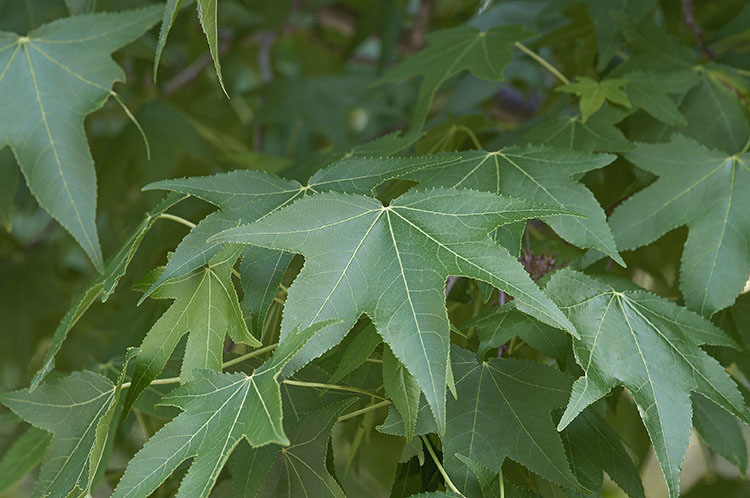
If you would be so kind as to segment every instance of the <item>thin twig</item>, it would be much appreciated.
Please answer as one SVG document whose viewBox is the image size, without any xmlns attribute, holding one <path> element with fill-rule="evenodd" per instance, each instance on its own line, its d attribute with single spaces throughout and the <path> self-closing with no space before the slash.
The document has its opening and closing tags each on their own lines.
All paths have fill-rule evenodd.
<svg viewBox="0 0 750 498">
<path fill-rule="evenodd" d="M 387 399 L 375 393 L 366 390 L 353 387 L 333 384 L 329 384 L 313 382 L 297 381 L 289 379 L 281 381 L 285 384 L 294 386 L 305 387 L 318 388 L 351 392 L 365 395 L 382 400 L 386 400 Z"/>
<path fill-rule="evenodd" d="M 178 216 L 167 213 L 161 213 L 157 218 L 163 219 L 167 219 L 181 224 L 192 229 L 197 225 L 187 220 Z"/>
<path fill-rule="evenodd" d="M 338 418 L 336 422 L 341 422 L 358 416 L 391 404 L 391 401 L 385 400 L 366 407 L 343 415 Z"/>
<path fill-rule="evenodd" d="M 712 50 L 704 45 L 704 34 L 702 28 L 697 23 L 694 17 L 693 0 L 682 0 L 682 14 L 684 22 L 691 30 L 696 40 L 698 45 L 704 53 L 709 59 L 714 59 L 716 55 Z"/>
<path fill-rule="evenodd" d="M 537 62 L 545 68 L 559 80 L 565 84 L 569 84 L 570 80 L 563 75 L 560 71 L 547 61 L 539 55 L 521 43 L 519 42 L 515 42 L 515 46 Z"/>
<path fill-rule="evenodd" d="M 452 482 L 450 478 L 438 458 L 427 437 L 423 435 L 421 437 L 429 453 L 442 476 L 444 480 L 446 486 L 453 492 L 465 498 L 465 497 L 456 487 Z"/>
</svg>

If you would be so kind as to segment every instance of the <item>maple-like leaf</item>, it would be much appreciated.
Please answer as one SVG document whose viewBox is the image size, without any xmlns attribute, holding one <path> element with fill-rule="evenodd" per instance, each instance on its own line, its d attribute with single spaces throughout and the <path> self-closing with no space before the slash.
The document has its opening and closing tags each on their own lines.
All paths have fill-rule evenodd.
<svg viewBox="0 0 750 498">
<path fill-rule="evenodd" d="M 672 497 L 679 495 L 680 470 L 689 441 L 692 411 L 690 392 L 698 392 L 745 422 L 750 422 L 750 415 L 736 386 L 721 365 L 698 346 L 706 344 L 736 347 L 736 343 L 707 320 L 689 310 L 640 289 L 626 280 L 614 282 L 599 280 L 571 270 L 563 270 L 554 274 L 545 288 L 580 331 L 581 338 L 573 341 L 576 360 L 586 373 L 574 383 L 571 397 L 558 428 L 564 428 L 587 406 L 606 395 L 614 387 L 620 385 L 628 388 L 639 409 L 667 482 Z"/>
<path fill-rule="evenodd" d="M 121 372 L 115 385 L 105 377 L 90 371 L 76 372 L 52 382 L 43 384 L 33 391 L 26 389 L 8 393 L 0 393 L 0 402 L 35 427 L 48 431 L 53 435 L 44 457 L 34 491 L 34 497 L 58 496 L 75 497 L 88 496 L 90 492 L 107 444 L 128 361 L 137 354 L 137 350 L 129 349 Z"/>
<path fill-rule="evenodd" d="M 219 43 L 217 18 L 218 8 L 218 0 L 196 0 L 196 6 L 199 20 L 209 46 L 209 51 L 212 58 L 219 83 L 224 93 L 228 96 L 226 89 L 224 85 L 219 57 Z M 154 79 L 156 80 L 159 64 L 163 50 L 166 44 L 167 38 L 173 24 L 185 0 L 167 0 L 162 15 L 162 22 L 154 60 Z"/>
<path fill-rule="evenodd" d="M 702 396 L 695 393 L 692 397 L 693 415 L 693 425 L 702 439 L 712 450 L 725 458 L 737 467 L 742 476 L 747 472 L 747 448 L 741 427 L 736 418 Z"/>
<path fill-rule="evenodd" d="M 543 219 L 563 238 L 580 247 L 595 248 L 607 254 L 620 264 L 625 264 L 618 253 L 603 210 L 591 192 L 577 180 L 583 173 L 606 166 L 614 160 L 615 156 L 607 154 L 590 154 L 583 152 L 559 150 L 543 147 L 508 147 L 494 152 L 472 151 L 456 153 L 457 160 L 424 167 L 406 175 L 407 178 L 419 181 L 421 187 L 446 187 L 469 188 L 506 195 L 521 196 L 542 204 L 555 206 L 582 214 L 586 218 L 566 216 L 548 216 Z"/>
<path fill-rule="evenodd" d="M 413 134 L 421 129 L 428 115 L 430 104 L 438 88 L 449 78 L 463 71 L 467 70 L 477 77 L 489 80 L 502 81 L 504 68 L 511 62 L 511 47 L 514 43 L 532 37 L 533 33 L 519 26 L 503 26 L 481 31 L 469 26 L 463 25 L 458 27 L 432 32 L 426 36 L 427 47 L 407 59 L 384 75 L 378 82 L 385 83 L 399 82 L 418 76 L 423 77 L 411 121 L 409 134 Z"/>
<path fill-rule="evenodd" d="M 385 346 L 383 354 L 383 381 L 385 393 L 401 416 L 404 424 L 407 441 L 411 441 L 414 435 L 414 430 L 416 426 L 421 392 L 418 383 L 403 364 L 395 356 L 389 347 Z"/>
<path fill-rule="evenodd" d="M 136 10 L 75 16 L 54 21 L 34 29 L 25 36 L 0 31 L 0 103 L 3 109 L 3 117 L 0 121 L 0 148 L 9 145 L 13 152 L 29 187 L 41 206 L 63 225 L 83 248 L 97 269 L 103 271 L 103 261 L 96 226 L 96 175 L 83 124 L 85 116 L 101 107 L 113 93 L 111 89 L 114 82 L 124 81 L 125 73 L 111 58 L 111 53 L 139 37 L 158 20 L 159 7 L 150 7 Z"/>
<path fill-rule="evenodd" d="M 149 496 L 184 460 L 193 459 L 189 469 L 180 486 L 178 497 L 207 497 L 235 446 L 245 438 L 254 448 L 271 444 L 289 445 L 290 441 L 285 434 L 282 422 L 282 400 L 277 378 L 283 367 L 311 337 L 335 321 L 317 323 L 301 331 L 295 330 L 283 344 L 279 345 L 272 357 L 249 376 L 243 373 L 222 373 L 205 370 L 196 372 L 194 379 L 163 397 L 158 404 L 179 407 L 183 412 L 152 436 L 129 463 L 125 473 L 114 491 L 113 498 L 140 497 Z"/>
<path fill-rule="evenodd" d="M 149 383 L 159 375 L 182 337 L 189 332 L 182 363 L 180 381 L 185 382 L 193 379 L 195 370 L 204 369 L 221 370 L 225 336 L 229 335 L 235 342 L 244 343 L 256 347 L 262 344 L 248 332 L 231 278 L 231 271 L 240 251 L 237 247 L 227 246 L 204 267 L 185 277 L 163 284 L 152 296 L 175 299 L 173 304 L 154 324 L 142 341 L 140 354 L 136 361 L 132 384 L 126 399 L 126 413 Z"/>
<path fill-rule="evenodd" d="M 606 100 L 612 103 L 631 108 L 627 93 L 621 87 L 627 84 L 629 80 L 623 79 L 608 79 L 598 82 L 586 77 L 578 76 L 575 82 L 562 85 L 557 87 L 556 91 L 570 93 L 574 93 L 580 96 L 580 112 L 584 123 L 594 114 L 600 109 Z"/>
<path fill-rule="evenodd" d="M 443 445 L 445 466 L 455 485 L 466 495 L 475 496 L 479 492 L 478 485 L 471 477 L 471 472 L 457 455 L 471 459 L 495 472 L 499 471 L 505 458 L 510 458 L 545 478 L 565 487 L 585 491 L 570 469 L 562 442 L 553 422 L 551 411 L 564 405 L 569 396 L 571 379 L 558 371 L 531 361 L 511 359 L 492 359 L 487 362 L 478 362 L 475 353 L 455 346 L 452 350 L 453 365 L 456 377 L 457 399 L 451 399 L 448 405 L 448 420 Z"/>
<path fill-rule="evenodd" d="M 281 327 L 281 341 L 293 330 L 294 324 L 305 325 L 323 319 L 340 318 L 344 321 L 316 336 L 289 365 L 286 372 L 292 373 L 340 342 L 363 312 L 368 315 L 395 355 L 416 379 L 432 408 L 441 432 L 445 424 L 445 392 L 449 350 L 449 326 L 445 304 L 445 279 L 451 275 L 467 276 L 487 282 L 515 297 L 519 308 L 545 322 L 575 333 L 575 329 L 530 279 L 521 266 L 506 250 L 493 243 L 486 235 L 498 226 L 530 218 L 565 213 L 562 209 L 470 190 L 435 189 L 424 192 L 409 192 L 386 207 L 371 197 L 329 193 L 308 196 L 258 222 L 225 231 L 212 239 L 216 242 L 232 242 L 257 245 L 302 254 L 306 257 L 306 264 L 289 290 Z"/>
<path fill-rule="evenodd" d="M 628 97 L 633 109 L 641 108 L 653 117 L 669 125 L 676 125 L 685 126 L 688 122 L 679 110 L 678 105 L 668 94 L 683 94 L 698 83 L 698 78 L 693 70 L 683 70 L 664 73 L 637 71 L 627 73 L 622 77 L 628 81 L 626 89 Z"/>
<path fill-rule="evenodd" d="M 525 137 L 530 143 L 544 145 L 561 149 L 581 151 L 623 152 L 633 149 L 633 145 L 628 141 L 623 133 L 614 125 L 624 118 L 626 114 L 625 110 L 617 109 L 613 106 L 605 103 L 600 110 L 585 122 L 580 115 L 572 116 L 557 115 L 546 120 L 530 130 Z"/>
<path fill-rule="evenodd" d="M 732 304 L 744 286 L 750 272 L 750 201 L 750 153 L 731 155 L 704 147 L 693 140 L 680 135 L 674 135 L 668 144 L 638 144 L 637 149 L 626 154 L 626 158 L 639 167 L 658 176 L 658 180 L 625 201 L 615 210 L 609 220 L 616 241 L 620 250 L 630 250 L 650 243 L 674 228 L 687 225 L 689 232 L 680 268 L 680 286 L 687 306 L 705 315 L 709 315 Z"/>
</svg>

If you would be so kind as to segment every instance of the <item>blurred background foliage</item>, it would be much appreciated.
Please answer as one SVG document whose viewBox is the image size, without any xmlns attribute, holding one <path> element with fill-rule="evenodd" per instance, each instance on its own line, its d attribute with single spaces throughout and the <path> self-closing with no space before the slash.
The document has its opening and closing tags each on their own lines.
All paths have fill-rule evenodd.
<svg viewBox="0 0 750 498">
<path fill-rule="evenodd" d="M 219 1 L 220 53 L 228 100 L 222 92 L 192 2 L 186 1 L 174 24 L 160 64 L 158 82 L 154 82 L 152 69 L 158 27 L 114 55 L 127 74 L 127 82 L 114 86 L 146 132 L 151 148 L 150 161 L 140 134 L 117 104 L 111 101 L 85 121 L 98 179 L 98 227 L 105 256 L 113 253 L 162 194 L 140 191 L 143 185 L 161 179 L 221 172 L 236 168 L 261 169 L 289 178 L 305 179 L 320 163 L 310 159 L 312 153 L 342 151 L 407 125 L 419 81 L 396 85 L 372 85 L 388 67 L 423 48 L 427 32 L 466 23 L 481 28 L 515 23 L 542 34 L 530 44 L 566 74 L 596 77 L 603 37 L 591 8 L 598 0 L 337 0 L 223 0 Z M 93 277 L 93 268 L 72 238 L 37 205 L 18 173 L 13 156 L 6 147 L 0 153 L 0 391 L 27 386 L 49 343 L 49 338 L 74 297 Z M 528 57 L 515 56 L 503 82 L 485 81 L 463 72 L 442 86 L 433 104 L 425 135 L 416 145 L 417 154 L 474 148 L 470 136 L 477 136 L 487 150 L 536 137 L 546 142 L 557 114 L 574 112 L 574 98 L 551 90 L 552 77 Z M 725 126 L 744 131 L 750 90 L 750 6 L 746 0 L 696 1 L 690 3 L 710 54 L 700 83 L 677 103 L 690 124 L 681 131 L 719 148 L 731 148 Z M 128 345 L 137 344 L 166 305 L 150 299 L 137 308 L 138 294 L 129 290 L 135 281 L 163 261 L 188 230 L 183 226 L 160 220 L 155 230 L 147 236 L 118 292 L 104 305 L 98 302 L 78 323 L 57 358 L 57 368 L 66 371 L 86 368 L 107 371 Z M 385 464 L 401 454 L 403 441 L 372 430 L 381 420 L 365 417 L 338 425 L 334 437 L 338 476 L 350 496 L 388 496 L 394 478 L 407 490 L 416 478 L 420 485 L 440 479 L 428 460 L 422 471 L 407 458 L 395 469 Z M 687 234 L 683 227 L 641 250 L 623 254 L 629 269 L 616 269 L 657 294 L 678 300 L 679 256 Z M 23 33 L 51 20 L 73 14 L 132 8 L 147 4 L 139 0 L 0 0 L 0 30 Z M 683 488 L 689 497 L 750 497 L 750 485 L 694 436 L 683 473 Z M 648 497 L 666 496 L 666 488 L 634 405 L 627 396 L 618 396 L 608 421 L 626 438 L 642 468 Z M 684 1 L 661 0 L 651 19 L 665 29 L 626 34 L 636 57 L 639 37 L 669 54 L 699 48 L 695 32 L 684 21 Z M 608 213 L 626 196 L 654 180 L 650 175 L 621 160 L 583 178 Z M 561 265 L 581 255 L 542 224 L 536 224 L 528 243 L 535 254 L 552 254 Z M 629 140 L 661 141 L 673 130 L 638 110 L 619 125 Z M 109 467 L 121 467 L 146 438 L 132 416 L 119 430 L 118 448 Z M 23 431 L 7 411 L 0 416 L 0 453 L 4 452 Z M 189 200 L 177 206 L 175 213 L 197 223 L 207 212 L 205 204 Z M 31 482 L 25 480 L 1 496 L 28 496 Z M 179 481 L 167 481 L 157 496 L 172 496 Z M 732 332 L 738 339 L 749 338 L 747 319 Z M 227 482 L 216 487 L 212 496 L 232 496 Z M 605 107 L 600 118 L 617 123 L 620 118 Z M 730 324 L 734 308 L 715 318 Z M 606 496 L 618 496 L 619 489 L 607 485 Z M 451 297 L 461 300 L 462 280 Z M 724 126 L 705 120 L 719 114 Z M 735 308 L 749 304 L 745 294 Z"/>
</svg>

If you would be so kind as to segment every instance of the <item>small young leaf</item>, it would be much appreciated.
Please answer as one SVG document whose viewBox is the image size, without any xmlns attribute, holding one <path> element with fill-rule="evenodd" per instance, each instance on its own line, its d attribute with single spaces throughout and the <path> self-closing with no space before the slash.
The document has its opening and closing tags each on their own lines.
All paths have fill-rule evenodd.
<svg viewBox="0 0 750 498">
<path fill-rule="evenodd" d="M 568 93 L 574 93 L 580 96 L 580 110 L 583 123 L 599 110 L 606 100 L 614 104 L 617 104 L 629 108 L 631 107 L 627 94 L 621 87 L 627 84 L 629 80 L 621 79 L 608 79 L 598 82 L 586 77 L 578 76 L 575 82 L 559 86 L 555 90 Z"/>
</svg>

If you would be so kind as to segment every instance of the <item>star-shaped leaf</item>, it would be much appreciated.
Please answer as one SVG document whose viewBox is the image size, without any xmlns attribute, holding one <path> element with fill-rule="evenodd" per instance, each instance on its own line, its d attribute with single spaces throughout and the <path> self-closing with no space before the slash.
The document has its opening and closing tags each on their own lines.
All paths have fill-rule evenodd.
<svg viewBox="0 0 750 498">
<path fill-rule="evenodd" d="M 131 387 L 126 398 L 126 414 L 146 386 L 160 374 L 181 338 L 189 333 L 182 364 L 180 379 L 183 383 L 192 380 L 196 369 L 221 370 L 224 341 L 227 334 L 236 342 L 248 344 L 255 347 L 260 346 L 260 342 L 250 334 L 245 323 L 231 277 L 231 271 L 240 251 L 236 246 L 228 246 L 209 261 L 208 265 L 183 278 L 163 284 L 153 295 L 157 297 L 174 299 L 173 304 L 155 323 L 144 338 L 141 347 L 142 354 L 137 358 Z"/>
<path fill-rule="evenodd" d="M 750 153 L 731 155 L 704 147 L 693 140 L 680 135 L 674 135 L 668 144 L 638 144 L 637 149 L 626 154 L 626 158 L 639 167 L 659 176 L 658 180 L 625 201 L 615 210 L 609 220 L 616 241 L 620 250 L 630 250 L 650 243 L 676 227 L 687 225 L 689 232 L 680 269 L 680 287 L 688 307 L 707 316 L 732 304 L 744 286 L 750 272 L 750 195 Z"/>
<path fill-rule="evenodd" d="M 531 143 L 569 150 L 584 151 L 623 152 L 630 150 L 634 147 L 615 125 L 625 117 L 625 112 L 605 103 L 599 112 L 585 122 L 580 115 L 571 117 L 559 115 L 553 116 L 530 130 L 524 137 Z"/>
<path fill-rule="evenodd" d="M 271 444 L 289 445 L 290 441 L 285 434 L 282 422 L 282 400 L 277 378 L 283 367 L 311 337 L 334 322 L 318 322 L 302 331 L 295 330 L 284 344 L 280 345 L 269 360 L 255 370 L 251 376 L 241 373 L 228 374 L 204 370 L 195 374 L 194 380 L 178 388 L 163 398 L 158 404 L 179 407 L 183 412 L 152 436 L 130 462 L 113 495 L 114 498 L 138 497 L 149 496 L 184 460 L 193 459 L 189 469 L 180 486 L 178 497 L 208 497 L 223 467 L 235 446 L 245 438 L 254 448 Z"/>
<path fill-rule="evenodd" d="M 507 195 L 521 195 L 539 203 L 562 208 L 582 214 L 586 218 L 566 216 L 549 216 L 544 219 L 560 236 L 579 247 L 594 248 L 606 253 L 621 265 L 625 264 L 618 253 L 603 210 L 590 191 L 577 180 L 583 173 L 606 166 L 614 160 L 615 156 L 607 154 L 591 154 L 582 152 L 558 150 L 544 147 L 509 147 L 494 152 L 474 151 L 456 153 L 460 160 L 424 167 L 406 176 L 420 182 L 421 187 L 446 187 L 469 188 Z"/>
<path fill-rule="evenodd" d="M 613 284 L 571 270 L 562 270 L 552 276 L 546 289 L 580 331 L 581 338 L 573 341 L 576 359 L 586 374 L 575 382 L 570 400 L 559 425 L 563 429 L 587 406 L 606 395 L 614 387 L 620 385 L 628 388 L 639 409 L 667 482 L 672 497 L 679 495 L 680 470 L 690 436 L 692 409 L 689 393 L 698 392 L 747 423 L 750 415 L 736 386 L 722 366 L 699 347 L 703 344 L 737 346 L 730 338 L 704 318 L 667 300 L 641 290 L 627 281 Z"/>
<path fill-rule="evenodd" d="M 531 361 L 511 359 L 492 359 L 488 362 L 478 362 L 475 353 L 454 346 L 452 354 L 458 398 L 449 400 L 448 419 L 443 445 L 445 467 L 454 483 L 466 496 L 479 496 L 480 489 L 470 470 L 457 454 L 462 455 L 495 472 L 499 471 L 505 458 L 509 458 L 525 466 L 542 477 L 565 487 L 585 491 L 570 469 L 562 442 L 553 422 L 551 410 L 564 406 L 570 391 L 570 379 L 559 371 Z"/>
<path fill-rule="evenodd" d="M 234 242 L 251 244 L 303 254 L 306 258 L 305 266 L 289 290 L 281 327 L 281 341 L 293 330 L 293 323 L 305 325 L 321 319 L 340 318 L 344 321 L 316 336 L 289 365 L 285 372 L 292 373 L 340 342 L 362 313 L 366 313 L 395 355 L 416 379 L 432 408 L 441 433 L 445 424 L 445 392 L 448 361 L 449 327 L 445 305 L 445 280 L 450 275 L 462 275 L 485 281 L 515 297 L 521 310 L 551 324 L 576 333 L 571 325 L 531 280 L 516 260 L 504 249 L 493 243 L 486 235 L 497 226 L 529 218 L 563 213 L 564 210 L 471 190 L 435 189 L 424 192 L 409 192 L 386 207 L 371 197 L 329 193 L 308 196 L 258 222 L 228 230 L 213 239 L 217 242 Z"/>
<path fill-rule="evenodd" d="M 149 7 L 137 10 L 76 16 L 62 19 L 43 25 L 23 36 L 7 32 L 0 32 L 0 102 L 4 117 L 0 122 L 0 148 L 8 144 L 13 151 L 29 188 L 42 206 L 69 231 L 85 251 L 98 270 L 103 270 L 103 261 L 96 228 L 96 175 L 83 124 L 84 117 L 102 106 L 112 93 L 113 82 L 124 81 L 125 73 L 111 58 L 110 53 L 139 37 L 158 20 L 159 7 Z"/>
<path fill-rule="evenodd" d="M 688 122 L 678 109 L 678 104 L 668 94 L 683 94 L 698 83 L 698 78 L 693 70 L 685 70 L 662 73 L 641 71 L 629 72 L 622 77 L 628 81 L 626 91 L 633 109 L 641 108 L 653 117 L 669 125 L 676 125 L 685 126 Z"/>
<path fill-rule="evenodd" d="M 129 360 L 138 352 L 134 349 L 129 349 L 116 385 L 105 377 L 90 371 L 76 372 L 53 382 L 44 384 L 33 391 L 28 389 L 7 393 L 0 393 L 0 402 L 33 426 L 52 433 L 52 440 L 45 454 L 34 491 L 34 496 L 60 496 L 83 497 L 89 494 L 102 459 L 122 386 L 123 378 Z"/>
<path fill-rule="evenodd" d="M 535 34 L 519 26 L 503 26 L 481 31 L 469 26 L 464 25 L 434 32 L 426 35 L 427 47 L 407 59 L 384 75 L 378 82 L 385 83 L 400 82 L 420 75 L 422 79 L 410 126 L 410 134 L 417 132 L 421 129 L 428 115 L 430 104 L 438 88 L 449 78 L 463 71 L 468 70 L 477 77 L 489 80 L 502 81 L 504 68 L 511 62 L 511 47 L 515 42 L 529 38 Z"/>
<path fill-rule="evenodd" d="M 598 82 L 586 77 L 578 76 L 575 82 L 562 85 L 556 88 L 556 91 L 570 93 L 574 93 L 580 96 L 580 112 L 584 123 L 595 113 L 600 109 L 606 100 L 612 103 L 631 108 L 627 93 L 621 87 L 627 84 L 629 80 L 623 79 L 608 79 Z"/>
</svg>

